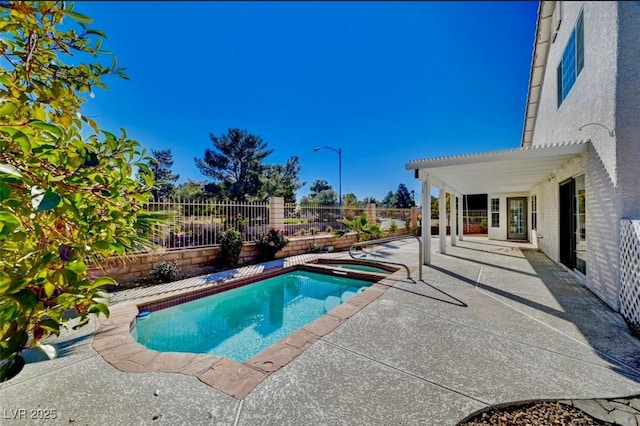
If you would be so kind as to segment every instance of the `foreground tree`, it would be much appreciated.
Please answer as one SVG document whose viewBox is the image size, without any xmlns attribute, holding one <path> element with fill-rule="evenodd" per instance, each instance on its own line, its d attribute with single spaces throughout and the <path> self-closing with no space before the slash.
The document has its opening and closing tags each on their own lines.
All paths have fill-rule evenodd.
<svg viewBox="0 0 640 426">
<path fill-rule="evenodd" d="M 0 168 L 0 381 L 16 376 L 25 363 L 19 352 L 29 343 L 35 345 L 46 336 L 59 333 L 71 310 L 80 317 L 77 328 L 87 323 L 89 314 L 108 313 L 100 288 L 116 282 L 108 277 L 92 278 L 88 272 L 88 260 L 100 260 L 136 248 L 139 215 L 147 217 L 141 206 L 147 201 L 153 181 L 146 163 L 149 159 L 136 141 L 129 139 L 124 131 L 118 136 L 100 129 L 96 123 L 80 113 L 85 94 L 93 94 L 94 87 L 106 88 L 101 78 L 113 74 L 125 77 L 113 58 L 112 66 L 104 66 L 98 60 L 103 33 L 86 27 L 92 20 L 72 10 L 74 4 L 62 2 L 0 2 Z M 132 174 L 135 165 L 145 177 L 140 181 Z"/>
<path fill-rule="evenodd" d="M 164 200 L 175 195 L 176 185 L 173 183 L 179 179 L 179 175 L 172 173 L 173 158 L 171 149 L 165 150 L 151 150 L 152 160 L 147 164 L 153 175 L 155 180 L 155 184 L 152 190 L 151 190 L 154 200 Z"/>
</svg>

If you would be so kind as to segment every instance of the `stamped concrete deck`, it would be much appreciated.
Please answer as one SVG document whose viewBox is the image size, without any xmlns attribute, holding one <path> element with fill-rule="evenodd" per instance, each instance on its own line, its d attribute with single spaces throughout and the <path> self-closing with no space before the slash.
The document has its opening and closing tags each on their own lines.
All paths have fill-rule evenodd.
<svg viewBox="0 0 640 426">
<path fill-rule="evenodd" d="M 192 375 L 158 372 L 124 373 L 108 363 L 91 347 L 99 320 L 78 331 L 65 333 L 55 341 L 61 356 L 51 361 L 32 360 L 18 377 L 0 385 L 1 424 L 37 424 L 38 409 L 55 410 L 55 420 L 40 420 L 44 424 L 294 424 L 410 424 L 453 425 L 479 409 L 512 401 L 547 399 L 564 399 L 583 409 L 600 410 L 599 414 L 622 424 L 637 424 L 639 400 L 628 397 L 640 394 L 640 341 L 629 334 L 624 320 L 584 288 L 574 276 L 527 246 L 504 244 L 469 238 L 457 247 L 448 247 L 448 254 L 433 254 L 434 267 L 424 267 L 424 282 L 417 282 L 417 241 L 408 239 L 382 245 L 366 257 L 402 261 L 414 267 L 413 280 L 398 278 L 393 287 L 305 349 L 288 364 L 269 375 L 240 400 L 211 387 Z"/>
</svg>

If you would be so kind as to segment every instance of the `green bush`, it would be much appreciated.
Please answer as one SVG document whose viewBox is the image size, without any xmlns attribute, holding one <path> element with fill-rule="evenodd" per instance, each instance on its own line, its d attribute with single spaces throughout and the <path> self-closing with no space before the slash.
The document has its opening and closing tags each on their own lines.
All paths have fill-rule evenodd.
<svg viewBox="0 0 640 426">
<path fill-rule="evenodd" d="M 124 130 L 118 135 L 101 128 L 94 120 L 84 115 L 83 103 L 98 89 L 106 89 L 103 78 L 110 76 L 126 77 L 113 56 L 105 59 L 100 46 L 105 36 L 100 30 L 91 27 L 91 19 L 73 10 L 73 2 L 2 2 L 0 9 L 0 50 L 3 57 L 0 75 L 0 382 L 19 374 L 25 363 L 20 351 L 46 337 L 59 334 L 71 309 L 79 315 L 78 328 L 89 323 L 89 314 L 109 314 L 102 289 L 116 283 L 112 278 L 94 276 L 92 266 L 114 256 L 122 256 L 147 244 L 140 226 L 143 217 L 149 223 L 153 216 L 143 211 L 153 185 L 153 175 L 148 166 L 150 159 L 140 144 L 129 138 Z"/>
<path fill-rule="evenodd" d="M 150 274 L 159 281 L 163 283 L 175 281 L 178 277 L 180 273 L 180 269 L 176 261 L 168 263 L 164 259 L 153 267 Z"/>
<path fill-rule="evenodd" d="M 223 268 L 235 268 L 238 264 L 240 255 L 243 245 L 242 236 L 240 232 L 235 229 L 231 228 L 222 235 L 220 243 L 220 254 L 221 264 Z"/>
<path fill-rule="evenodd" d="M 322 252 L 322 246 L 316 243 L 313 243 L 310 249 L 311 251 L 311 253 L 318 253 Z"/>
<path fill-rule="evenodd" d="M 389 227 L 389 231 L 392 233 L 398 230 L 398 226 L 395 220 L 392 220 Z"/>
<path fill-rule="evenodd" d="M 408 233 L 411 229 L 411 221 L 408 219 L 406 219 L 404 225 L 405 223 L 405 229 Z"/>
<path fill-rule="evenodd" d="M 271 229 L 266 233 L 260 234 L 255 241 L 256 246 L 264 260 L 273 260 L 276 253 L 284 248 L 288 245 L 289 241 L 280 230 Z"/>
</svg>

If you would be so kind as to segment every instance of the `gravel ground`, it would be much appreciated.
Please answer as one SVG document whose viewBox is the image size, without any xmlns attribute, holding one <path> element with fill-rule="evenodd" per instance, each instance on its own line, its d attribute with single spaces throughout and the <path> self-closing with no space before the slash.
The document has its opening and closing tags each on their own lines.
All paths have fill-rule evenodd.
<svg viewBox="0 0 640 426">
<path fill-rule="evenodd" d="M 576 408 L 555 402 L 544 402 L 500 408 L 502 409 L 491 409 L 488 411 L 477 415 L 471 419 L 459 424 L 459 426 L 484 426 L 488 425 L 503 426 L 518 426 L 522 425 L 539 426 L 567 425 L 576 426 L 601 425 L 612 425 L 612 423 L 604 422 L 594 418 L 581 411 Z"/>
</svg>

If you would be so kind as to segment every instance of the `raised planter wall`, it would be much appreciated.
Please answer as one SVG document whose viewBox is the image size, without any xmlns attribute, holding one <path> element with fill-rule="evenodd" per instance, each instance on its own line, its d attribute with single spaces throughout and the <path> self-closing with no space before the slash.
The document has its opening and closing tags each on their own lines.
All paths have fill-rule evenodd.
<svg viewBox="0 0 640 426">
<path fill-rule="evenodd" d="M 97 276 L 106 275 L 118 281 L 128 281 L 150 275 L 153 266 L 163 260 L 167 262 L 176 262 L 180 269 L 210 266 L 218 263 L 219 255 L 219 246 L 203 248 L 186 249 L 149 253 L 131 256 L 121 259 L 112 259 L 103 264 L 103 269 L 93 268 L 92 275 Z M 356 234 L 349 234 L 340 239 L 332 235 L 321 235 L 297 237 L 289 237 L 289 245 L 276 254 L 276 258 L 281 258 L 310 253 L 314 243 L 323 246 L 332 246 L 334 251 L 346 251 L 356 240 Z M 244 244 L 240 255 L 239 266 L 253 263 L 258 260 L 259 253 L 254 242 Z"/>
</svg>

